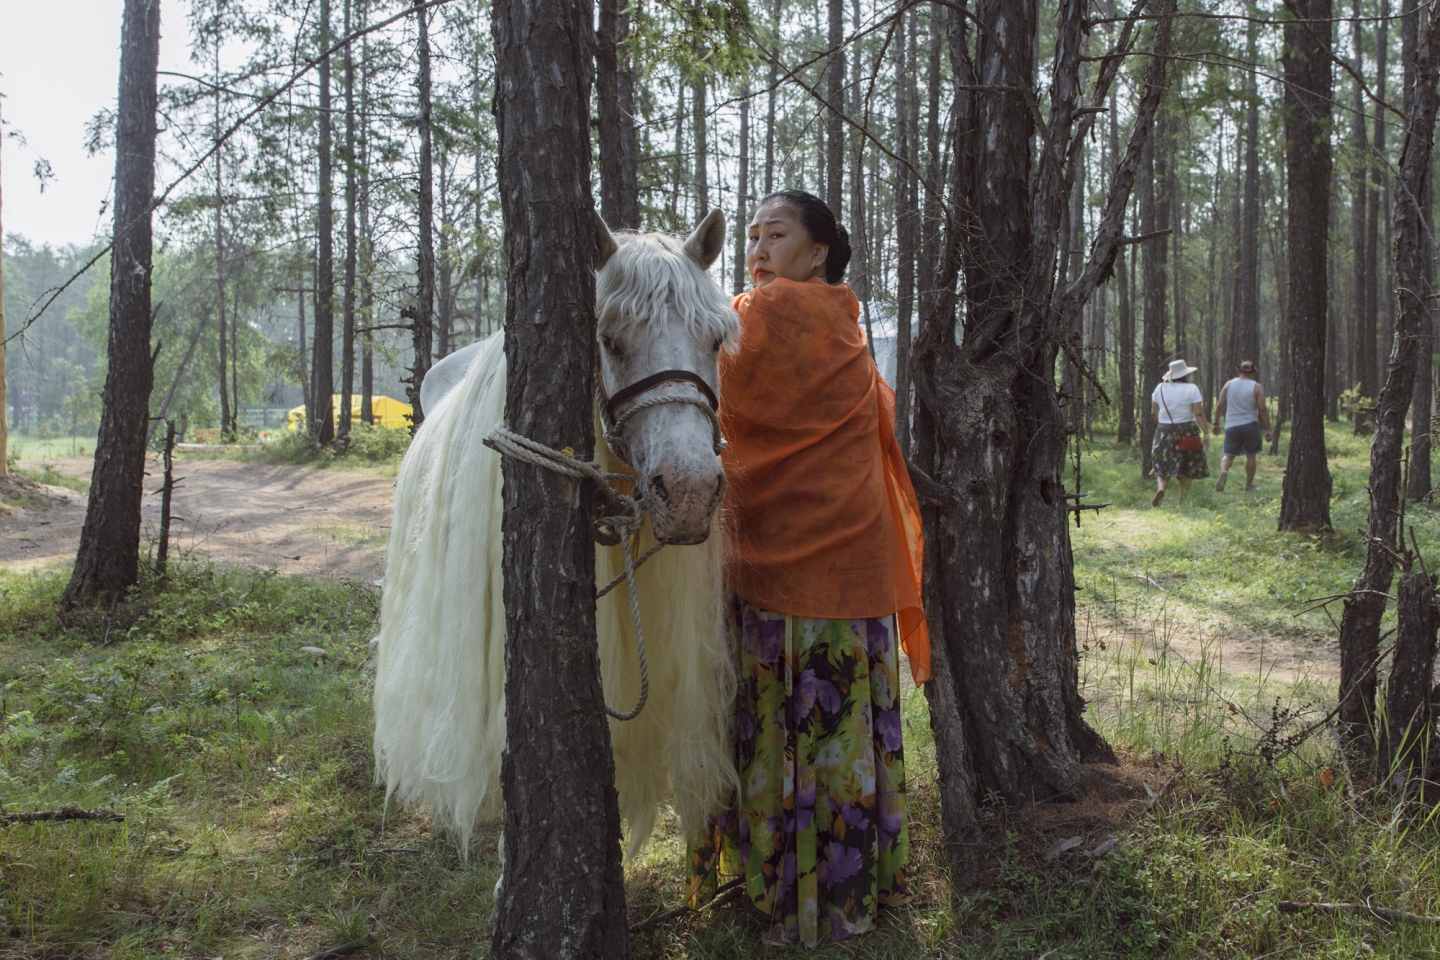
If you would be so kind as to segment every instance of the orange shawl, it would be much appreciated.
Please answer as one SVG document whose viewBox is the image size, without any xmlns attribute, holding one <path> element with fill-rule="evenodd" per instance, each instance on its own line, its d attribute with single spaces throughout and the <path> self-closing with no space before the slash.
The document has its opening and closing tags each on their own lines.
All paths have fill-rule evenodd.
<svg viewBox="0 0 1440 960">
<path fill-rule="evenodd" d="M 895 435 L 896 395 L 879 374 L 858 321 L 859 306 L 849 286 L 779 279 L 734 299 L 743 326 L 739 349 L 721 360 L 721 420 L 729 445 L 722 457 L 729 484 L 725 503 L 733 534 L 726 582 L 740 597 L 764 609 L 797 616 L 834 619 L 897 616 L 901 641 L 917 684 L 929 678 L 929 640 L 920 597 L 923 544 L 918 503 Z"/>
</svg>

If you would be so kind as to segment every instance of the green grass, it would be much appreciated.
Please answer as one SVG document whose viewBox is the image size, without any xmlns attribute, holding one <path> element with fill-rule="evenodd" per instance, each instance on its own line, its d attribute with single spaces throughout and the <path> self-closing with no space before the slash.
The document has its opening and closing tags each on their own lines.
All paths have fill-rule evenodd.
<svg viewBox="0 0 1440 960">
<path fill-rule="evenodd" d="M 61 472 L 53 462 L 43 462 L 34 467 L 12 467 L 12 473 L 32 479 L 47 485 L 65 488 L 83 493 L 88 492 L 90 485 L 88 479 L 72 476 Z"/>
<path fill-rule="evenodd" d="M 68 437 L 39 438 L 12 432 L 8 437 L 6 457 L 11 460 L 26 459 L 51 460 L 64 457 L 79 456 L 92 456 L 95 449 L 95 436 L 81 436 L 75 439 Z"/>
<path fill-rule="evenodd" d="M 356 423 L 348 445 L 319 446 L 306 434 L 280 431 L 278 440 L 262 444 L 208 444 L 202 447 L 194 446 L 185 448 L 184 456 L 194 459 L 226 459 L 247 462 L 314 466 L 318 468 L 373 470 L 377 468 L 392 475 L 398 472 L 399 463 L 410 442 L 409 430 L 394 430 Z"/>
<path fill-rule="evenodd" d="M 1104 801 L 985 811 L 990 860 L 985 886 L 952 908 L 940 853 L 940 816 L 934 752 L 923 695 L 906 690 L 905 710 L 916 905 L 888 914 L 876 934 L 814 950 L 763 947 L 755 915 L 733 904 L 634 934 L 631 956 L 656 960 L 765 956 L 833 958 L 1352 957 L 1440 957 L 1440 928 L 1361 917 L 1280 913 L 1281 900 L 1362 902 L 1440 914 L 1440 826 L 1432 809 L 1394 806 L 1339 763 L 1326 730 L 1290 751 L 1286 739 L 1333 703 L 1333 683 L 1319 664 L 1309 671 L 1266 667 L 1298 647 L 1331 656 L 1332 632 L 1322 610 L 1294 615 L 1309 597 L 1341 591 L 1360 565 L 1353 531 L 1363 519 L 1363 446 L 1336 435 L 1336 535 L 1317 540 L 1274 533 L 1279 465 L 1267 461 L 1260 494 L 1219 496 L 1199 486 L 1184 507 L 1149 508 L 1149 487 L 1126 457 L 1098 442 L 1084 461 L 1085 488 L 1113 505 L 1075 531 L 1083 686 L 1093 721 L 1125 757 L 1127 789 Z M 126 815 L 125 823 L 43 823 L 0 827 L 0 957 L 302 957 L 374 928 L 386 956 L 428 958 L 486 956 L 496 867 L 494 825 L 482 826 L 468 862 L 416 812 L 389 810 L 371 779 L 369 692 L 376 592 L 365 586 L 187 564 L 164 590 L 151 583 L 113 611 L 57 612 L 64 574 L 0 575 L 0 794 L 6 811 L 108 806 Z M 680 903 L 684 842 L 673 819 L 626 874 L 630 915 L 637 920 Z M 1269 646 L 1259 669 L 1230 652 L 1238 637 Z M 1424 507 L 1411 512 L 1422 543 L 1435 542 L 1435 517 Z M 1069 835 L 1083 836 L 1081 849 L 1050 861 L 1045 849 Z M 1081 854 L 1113 834 L 1119 844 L 1101 860 Z M 328 651 L 323 661 L 298 649 L 310 644 Z"/>
</svg>

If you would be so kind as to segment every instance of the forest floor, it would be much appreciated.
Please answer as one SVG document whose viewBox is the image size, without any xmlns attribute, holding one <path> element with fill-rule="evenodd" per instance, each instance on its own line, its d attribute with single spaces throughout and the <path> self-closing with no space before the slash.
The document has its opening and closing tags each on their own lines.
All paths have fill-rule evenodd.
<svg viewBox="0 0 1440 960">
<path fill-rule="evenodd" d="M 936 764 L 924 697 L 907 685 L 903 698 L 915 904 L 884 915 L 877 933 L 813 950 L 762 947 L 763 923 L 735 901 L 632 934 L 631 956 L 644 960 L 754 957 L 879 958 L 1332 957 L 1440 957 L 1440 925 L 1357 914 L 1285 913 L 1282 902 L 1340 902 L 1440 915 L 1440 812 L 1376 792 L 1367 773 L 1342 764 L 1325 725 L 1302 743 L 1293 738 L 1334 703 L 1334 626 L 1310 600 L 1343 591 L 1362 563 L 1356 530 L 1363 519 L 1365 443 L 1331 429 L 1335 535 L 1317 538 L 1274 533 L 1282 461 L 1266 457 L 1255 494 L 1197 484 L 1188 502 L 1154 509 L 1132 454 L 1098 438 L 1083 457 L 1082 487 L 1110 506 L 1074 530 L 1082 683 L 1092 721 L 1117 749 L 1122 764 L 1087 768 L 1094 792 L 1081 803 L 982 808 L 988 844 L 981 887 L 953 903 L 942 859 Z M 59 612 L 65 565 L 0 566 L 0 789 L 5 812 L 114 809 L 126 820 L 0 825 L 0 958 L 214 957 L 295 960 L 374 931 L 373 957 L 486 957 L 496 864 L 494 825 L 481 825 L 468 860 L 416 810 L 389 808 L 372 779 L 369 694 L 378 593 L 369 576 L 334 568 L 325 576 L 284 576 L 273 563 L 233 556 L 218 564 L 196 547 L 165 585 L 146 583 L 127 604 L 107 611 Z M 213 501 L 226 477 L 270 478 L 224 496 L 248 497 L 254 513 L 272 513 L 298 489 L 340 511 L 340 486 L 361 479 L 387 494 L 394 470 L 289 468 L 225 457 L 185 461 L 182 476 L 214 476 Z M 686 843 L 673 816 L 626 872 L 630 918 L 641 921 L 680 903 Z M 1430 506 L 1410 510 L 1421 548 L 1440 542 L 1440 515 Z"/>
<path fill-rule="evenodd" d="M 250 460 L 198 451 L 180 451 L 174 460 L 177 483 L 173 498 L 171 554 L 275 570 L 283 574 L 356 578 L 370 583 L 381 576 L 393 502 L 394 469 L 386 466 L 350 466 L 343 469 Z M 0 517 L 0 569 L 16 572 L 64 566 L 74 560 L 86 506 L 85 494 L 93 464 L 92 456 L 18 460 L 18 472 L 45 484 L 42 494 L 10 499 Z M 146 496 L 143 502 L 143 536 L 153 544 L 160 518 L 161 463 L 153 455 L 147 465 Z"/>
</svg>

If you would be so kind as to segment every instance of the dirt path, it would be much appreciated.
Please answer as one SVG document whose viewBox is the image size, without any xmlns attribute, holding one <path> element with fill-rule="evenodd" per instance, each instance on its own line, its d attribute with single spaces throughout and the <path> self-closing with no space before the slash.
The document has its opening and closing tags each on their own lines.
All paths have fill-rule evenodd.
<svg viewBox="0 0 1440 960">
<path fill-rule="evenodd" d="M 393 500 L 394 479 L 374 472 L 186 458 L 177 455 L 176 474 L 181 478 L 174 495 L 171 552 L 272 569 L 285 573 L 376 580 L 382 575 Z M 42 496 L 27 496 L 0 515 L 0 567 L 14 571 L 51 568 L 74 559 L 86 506 L 85 495 L 51 485 Z M 158 529 L 160 505 L 158 491 L 161 469 L 157 461 L 149 466 L 143 510 L 143 536 L 152 538 Z M 47 460 L 63 475 L 88 479 L 92 465 L 90 457 Z M 21 467 L 40 467 L 40 461 L 21 461 Z"/>
</svg>

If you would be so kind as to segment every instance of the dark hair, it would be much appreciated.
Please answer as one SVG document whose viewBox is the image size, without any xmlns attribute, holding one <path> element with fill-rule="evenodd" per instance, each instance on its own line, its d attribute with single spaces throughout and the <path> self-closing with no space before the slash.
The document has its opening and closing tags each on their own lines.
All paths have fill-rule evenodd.
<svg viewBox="0 0 1440 960">
<path fill-rule="evenodd" d="M 769 194 L 761 199 L 760 206 L 769 203 L 780 203 L 792 208 L 801 224 L 813 242 L 828 244 L 824 278 L 828 283 L 835 284 L 842 280 L 852 254 L 847 232 L 825 202 L 810 193 L 797 190 L 786 190 Z"/>
</svg>

